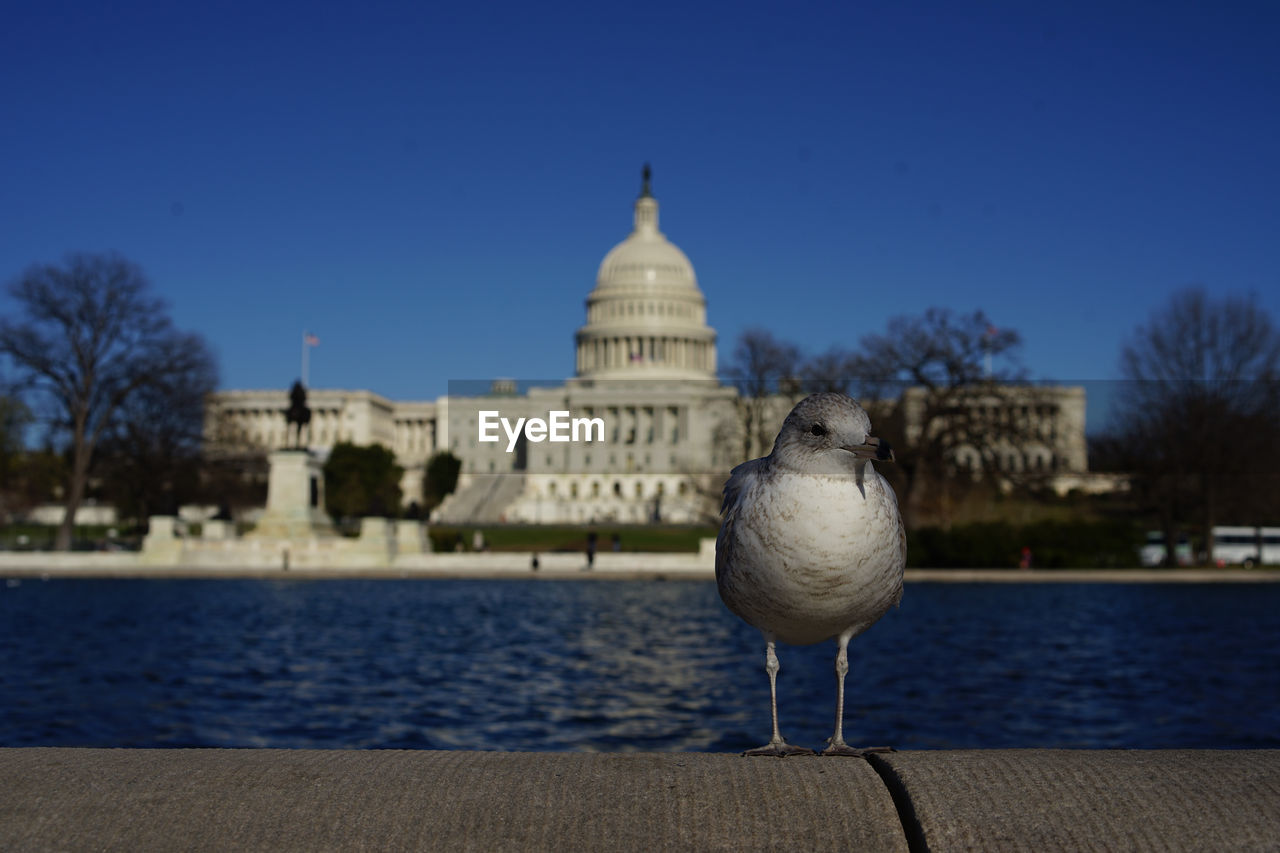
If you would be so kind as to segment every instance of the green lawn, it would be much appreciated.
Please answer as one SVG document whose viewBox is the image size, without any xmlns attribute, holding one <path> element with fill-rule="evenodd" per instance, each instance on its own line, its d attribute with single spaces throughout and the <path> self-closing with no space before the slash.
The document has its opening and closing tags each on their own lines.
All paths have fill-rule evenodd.
<svg viewBox="0 0 1280 853">
<path fill-rule="evenodd" d="M 592 526 L 537 526 L 496 525 L 492 526 L 432 526 L 428 531 L 436 551 L 452 550 L 459 536 L 465 550 L 472 550 L 473 534 L 479 528 L 491 551 L 537 551 L 541 552 L 564 551 L 585 551 L 589 531 L 597 532 L 597 548 L 600 553 L 612 550 L 612 536 L 618 534 L 621 551 L 656 552 L 697 552 L 701 538 L 716 537 L 717 527 L 600 525 Z"/>
<path fill-rule="evenodd" d="M 21 523 L 0 526 L 0 550 L 30 551 L 51 550 L 56 536 L 58 526 Z M 118 543 L 125 542 L 136 548 L 140 540 L 140 536 L 132 534 L 124 524 L 116 526 L 100 525 L 77 525 L 74 530 L 73 541 L 77 550 L 89 550 L 108 540 Z M 116 536 L 109 535 L 114 531 Z"/>
</svg>

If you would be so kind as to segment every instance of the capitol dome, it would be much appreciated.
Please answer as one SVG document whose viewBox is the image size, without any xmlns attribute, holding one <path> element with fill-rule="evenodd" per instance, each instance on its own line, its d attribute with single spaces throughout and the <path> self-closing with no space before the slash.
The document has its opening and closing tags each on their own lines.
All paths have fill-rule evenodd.
<svg viewBox="0 0 1280 853">
<path fill-rule="evenodd" d="M 706 325 L 706 301 L 697 284 L 693 267 L 686 255 L 658 229 L 658 203 L 650 191 L 651 172 L 646 165 L 641 193 L 634 206 L 634 228 L 628 237 L 608 252 L 599 267 L 595 288 L 587 297 L 587 323 L 576 332 L 578 378 L 713 378 L 715 374 L 715 331 Z"/>
<path fill-rule="evenodd" d="M 659 231 L 657 225 L 658 202 L 650 195 L 642 194 L 636 203 L 634 231 L 606 255 L 599 268 L 597 276 L 597 288 L 632 285 L 671 286 L 697 289 L 696 278 L 691 264 L 686 255 Z"/>
</svg>

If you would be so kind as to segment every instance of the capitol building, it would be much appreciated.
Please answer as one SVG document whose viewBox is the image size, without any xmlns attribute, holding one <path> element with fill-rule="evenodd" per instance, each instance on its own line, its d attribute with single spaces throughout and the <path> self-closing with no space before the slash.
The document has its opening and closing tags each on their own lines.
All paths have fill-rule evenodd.
<svg viewBox="0 0 1280 853">
<path fill-rule="evenodd" d="M 717 337 L 708 320 L 708 305 L 688 257 L 662 233 L 647 166 L 642 189 L 634 203 L 632 232 L 605 255 L 586 301 L 585 323 L 575 333 L 575 375 L 558 385 L 528 387 L 515 379 L 497 379 L 478 388 L 451 382 L 448 394 L 434 400 L 392 401 L 369 390 L 309 389 L 310 423 L 304 433 L 304 444 L 323 458 L 337 442 L 390 447 L 405 472 L 402 487 L 406 504 L 421 498 L 425 464 L 436 453 L 449 451 L 463 463 L 457 489 L 431 514 L 434 521 L 461 523 L 703 522 L 718 514 L 720 489 L 730 469 L 744 458 L 742 400 L 736 388 L 717 379 Z M 208 443 L 225 448 L 265 451 L 289 446 L 286 389 L 219 391 L 210 402 L 206 430 Z M 1083 389 L 1053 389 L 1054 405 L 1044 408 L 1053 423 L 1051 443 L 1017 454 L 1027 467 L 1041 465 L 1063 475 L 1085 472 Z M 766 401 L 769 422 L 779 424 L 797 397 L 780 396 Z"/>
</svg>

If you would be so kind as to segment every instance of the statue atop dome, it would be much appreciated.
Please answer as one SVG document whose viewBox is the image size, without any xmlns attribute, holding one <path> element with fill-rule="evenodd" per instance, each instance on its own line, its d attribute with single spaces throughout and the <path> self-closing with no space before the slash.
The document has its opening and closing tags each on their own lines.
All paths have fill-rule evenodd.
<svg viewBox="0 0 1280 853">
<path fill-rule="evenodd" d="M 651 179 L 652 171 L 649 163 L 645 163 L 642 170 L 642 189 L 640 194 L 640 198 L 652 198 L 651 185 Z"/>
</svg>

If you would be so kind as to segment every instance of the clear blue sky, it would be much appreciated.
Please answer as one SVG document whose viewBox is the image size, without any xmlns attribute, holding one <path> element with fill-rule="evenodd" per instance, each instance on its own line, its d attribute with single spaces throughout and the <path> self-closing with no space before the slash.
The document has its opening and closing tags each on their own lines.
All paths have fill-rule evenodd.
<svg viewBox="0 0 1280 853">
<path fill-rule="evenodd" d="M 816 351 L 883 329 L 887 318 L 937 305 L 986 310 L 997 324 L 1023 333 L 1025 366 L 1039 379 L 1112 379 L 1122 339 L 1175 289 L 1198 282 L 1217 292 L 1256 292 L 1275 317 L 1280 305 L 1280 3 L 720 3 L 496 3 L 29 3 L 7 9 L 0 33 L 0 272 L 8 282 L 34 262 L 59 261 L 69 250 L 117 250 L 142 266 L 182 327 L 202 332 L 218 352 L 224 388 L 285 388 L 298 374 L 302 330 L 321 337 L 310 366 L 313 387 L 367 388 L 395 399 L 435 399 L 453 378 L 559 379 L 573 374 L 573 337 L 602 255 L 628 233 L 641 164 L 651 161 L 664 230 L 693 260 L 725 362 L 740 331 L 758 325 Z"/>
</svg>

